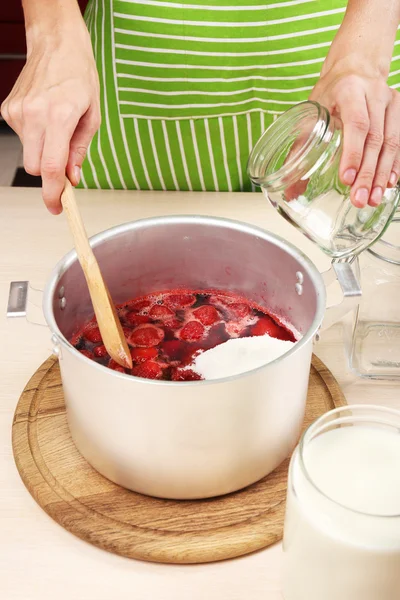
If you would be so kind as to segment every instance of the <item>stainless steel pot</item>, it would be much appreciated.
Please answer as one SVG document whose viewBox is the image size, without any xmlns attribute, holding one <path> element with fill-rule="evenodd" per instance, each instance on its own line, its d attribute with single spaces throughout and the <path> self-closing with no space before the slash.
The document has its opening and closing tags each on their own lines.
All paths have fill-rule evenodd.
<svg viewBox="0 0 400 600">
<path fill-rule="evenodd" d="M 69 344 L 70 335 L 93 313 L 87 287 L 75 253 L 70 251 L 55 268 L 46 287 L 43 300 L 44 314 L 51 331 L 59 358 L 69 425 L 76 446 L 91 465 L 110 480 L 138 492 L 164 498 L 189 499 L 210 497 L 234 491 L 255 482 L 276 468 L 289 454 L 297 442 L 304 415 L 313 341 L 322 322 L 325 309 L 325 288 L 322 277 L 309 259 L 289 243 L 266 231 L 240 223 L 222 219 L 191 216 L 143 220 L 114 228 L 93 237 L 91 242 L 115 303 L 121 303 L 130 298 L 151 292 L 183 287 L 195 289 L 217 288 L 236 292 L 287 318 L 303 337 L 285 356 L 265 366 L 237 376 L 208 382 L 171 382 L 140 379 L 113 371 L 86 358 Z"/>
</svg>

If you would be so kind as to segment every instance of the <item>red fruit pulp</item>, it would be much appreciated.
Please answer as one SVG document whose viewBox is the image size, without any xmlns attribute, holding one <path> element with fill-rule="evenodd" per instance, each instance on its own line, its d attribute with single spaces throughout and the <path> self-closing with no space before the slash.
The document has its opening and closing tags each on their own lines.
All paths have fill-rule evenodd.
<svg viewBox="0 0 400 600">
<path fill-rule="evenodd" d="M 139 364 L 155 358 L 158 356 L 158 351 L 155 347 L 145 348 L 135 347 L 131 349 L 131 354 L 133 362 Z"/>
<path fill-rule="evenodd" d="M 143 378 L 152 379 L 160 379 L 163 374 L 163 370 L 161 366 L 156 362 L 149 360 L 136 366 L 133 366 L 132 371 L 132 375 Z"/>
<path fill-rule="evenodd" d="M 192 342 L 197 341 L 203 339 L 205 332 L 205 328 L 200 322 L 196 321 L 190 321 L 184 325 L 180 331 L 179 338 L 188 342 Z"/>
<path fill-rule="evenodd" d="M 194 310 L 193 313 L 194 317 L 199 320 L 202 324 L 206 326 L 211 325 L 215 323 L 220 320 L 220 316 L 216 308 L 210 305 L 204 305 Z"/>
<path fill-rule="evenodd" d="M 127 313 L 125 319 L 127 324 L 131 325 L 132 326 L 136 326 L 140 324 L 149 323 L 151 320 L 149 316 L 147 315 L 140 315 L 133 311 Z"/>
<path fill-rule="evenodd" d="M 104 345 L 98 345 L 100 346 L 95 346 L 93 350 L 93 353 L 96 358 L 102 358 L 108 355 L 108 353 Z"/>
<path fill-rule="evenodd" d="M 211 291 L 173 290 L 131 300 L 117 308 L 125 336 L 131 348 L 133 366 L 131 370 L 122 368 L 109 357 L 103 345 L 95 319 L 85 323 L 81 330 L 72 337 L 71 343 L 84 355 L 103 365 L 120 372 L 143 378 L 176 381 L 193 381 L 201 378 L 192 370 L 182 368 L 191 365 L 197 353 L 214 347 L 234 337 L 258 336 L 267 334 L 278 339 L 296 341 L 294 335 L 261 307 L 230 293 Z"/>
<path fill-rule="evenodd" d="M 147 324 L 141 325 L 133 329 L 132 333 L 127 337 L 129 345 L 147 348 L 151 347 L 156 346 L 161 342 L 165 335 L 163 329 L 159 327 L 152 324 Z"/>
</svg>

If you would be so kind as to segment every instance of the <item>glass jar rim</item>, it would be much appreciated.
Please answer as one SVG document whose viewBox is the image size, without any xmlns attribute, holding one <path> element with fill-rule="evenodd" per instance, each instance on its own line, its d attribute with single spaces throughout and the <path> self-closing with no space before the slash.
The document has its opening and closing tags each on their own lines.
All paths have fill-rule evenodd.
<svg viewBox="0 0 400 600">
<path fill-rule="evenodd" d="M 326 148 L 332 136 L 332 132 L 330 128 L 331 117 L 327 108 L 314 101 L 308 100 L 295 105 L 278 116 L 257 141 L 250 154 L 247 165 L 247 173 L 254 184 L 263 186 L 273 189 L 280 186 L 280 182 L 285 178 L 286 182 L 291 179 L 296 179 L 302 164 L 312 150 L 322 143 L 321 152 Z M 268 167 L 281 150 L 282 144 L 288 137 L 287 128 L 290 127 L 294 129 L 310 118 L 314 121 L 307 138 L 301 146 L 277 170 L 268 173 Z"/>
<path fill-rule="evenodd" d="M 389 415 L 396 416 L 400 420 L 400 410 L 377 405 L 361 405 L 349 405 L 336 408 L 322 415 L 311 424 L 304 432 L 301 437 L 298 448 L 298 454 L 300 466 L 304 476 L 307 480 L 317 492 L 331 503 L 347 511 L 355 514 L 372 518 L 387 519 L 400 518 L 400 512 L 396 514 L 378 514 L 357 510 L 342 503 L 334 499 L 326 493 L 315 483 L 308 470 L 305 463 L 304 456 L 305 446 L 309 440 L 308 439 L 313 433 L 324 434 L 332 424 L 349 424 L 352 422 L 357 422 L 357 419 L 351 414 L 354 413 L 365 411 L 366 415 L 362 418 L 358 419 L 358 422 L 364 422 L 372 424 L 379 424 L 394 427 L 394 425 L 388 421 L 377 420 L 372 413 L 375 411 L 384 415 Z M 344 412 L 349 412 L 350 416 L 330 420 L 331 418 Z M 322 426 L 322 429 L 317 429 Z"/>
</svg>

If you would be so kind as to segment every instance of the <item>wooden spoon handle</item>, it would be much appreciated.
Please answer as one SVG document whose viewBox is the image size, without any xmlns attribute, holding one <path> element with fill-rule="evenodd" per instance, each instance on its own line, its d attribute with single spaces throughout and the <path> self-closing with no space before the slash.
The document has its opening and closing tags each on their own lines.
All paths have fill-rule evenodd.
<svg viewBox="0 0 400 600">
<path fill-rule="evenodd" d="M 81 215 L 75 197 L 74 191 L 68 179 L 66 179 L 65 187 L 61 197 L 61 201 L 70 227 L 79 261 L 82 267 L 87 283 L 97 321 L 104 344 L 109 354 L 117 363 L 126 368 L 132 368 L 132 358 L 116 310 L 105 282 L 103 278 L 96 258 L 90 245 Z"/>
<path fill-rule="evenodd" d="M 65 185 L 61 200 L 69 225 L 74 241 L 75 248 L 86 277 L 86 270 L 83 265 L 84 262 L 86 268 L 91 262 L 96 260 L 89 242 L 87 234 L 80 211 L 77 204 L 74 191 L 70 182 L 66 177 Z"/>
</svg>

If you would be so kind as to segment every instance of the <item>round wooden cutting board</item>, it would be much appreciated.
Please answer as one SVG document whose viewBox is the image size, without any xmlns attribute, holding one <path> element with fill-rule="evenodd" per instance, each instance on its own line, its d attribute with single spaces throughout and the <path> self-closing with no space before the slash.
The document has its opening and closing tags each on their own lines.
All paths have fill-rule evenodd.
<svg viewBox="0 0 400 600">
<path fill-rule="evenodd" d="M 171 501 L 144 496 L 124 489 L 106 479 L 91 467 L 79 453 L 72 440 L 68 428 L 58 361 L 52 356 L 37 370 L 23 392 L 16 409 L 13 425 L 13 450 L 17 467 L 24 483 L 37 503 L 60 525 L 82 539 L 101 548 L 130 558 L 169 563 L 200 563 L 216 561 L 240 556 L 268 546 L 282 539 L 288 460 L 266 478 L 238 492 L 214 499 L 191 501 Z M 320 360 L 313 356 L 310 379 L 305 426 L 330 409 L 347 404 L 335 378 Z"/>
</svg>

